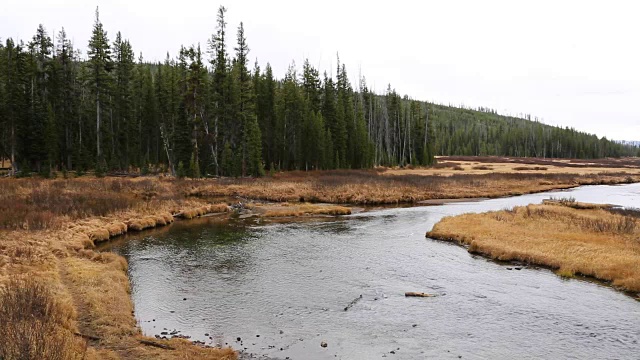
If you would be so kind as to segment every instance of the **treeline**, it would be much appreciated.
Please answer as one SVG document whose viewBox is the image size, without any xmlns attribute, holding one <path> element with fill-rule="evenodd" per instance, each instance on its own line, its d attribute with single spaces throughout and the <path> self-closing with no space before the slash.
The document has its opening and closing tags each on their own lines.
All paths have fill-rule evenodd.
<svg viewBox="0 0 640 360">
<path fill-rule="evenodd" d="M 607 157 L 640 156 L 640 148 L 627 144 L 623 144 L 570 128 L 555 127 L 540 123 L 537 119 L 532 121 L 528 115 L 527 119 L 498 115 L 494 110 L 482 109 L 477 110 L 430 104 L 430 120 L 435 123 L 435 150 L 438 155 L 484 156 L 488 155 L 526 157 L 595 159 Z"/>
<path fill-rule="evenodd" d="M 572 130 L 548 126 L 529 120 L 499 116 L 493 110 L 479 111 L 441 106 L 402 97 L 389 87 L 384 95 L 377 95 L 367 87 L 365 79 L 359 79 L 357 89 L 353 88 L 344 64 L 338 63 L 335 79 L 304 62 L 301 72 L 292 64 L 283 79 L 276 79 L 269 64 L 263 71 L 257 63 L 250 65 L 248 45 L 242 22 L 230 41 L 225 16 L 226 8 L 220 7 L 217 16 L 217 28 L 203 50 L 199 44 L 181 48 L 176 59 L 168 55 L 163 63 L 146 63 L 141 54 L 136 58 L 132 44 L 119 33 L 110 41 L 96 11 L 94 27 L 85 59 L 74 47 L 63 29 L 52 39 L 41 24 L 29 43 L 17 42 L 10 38 L 0 45 L 0 158 L 10 159 L 13 173 L 37 171 L 47 176 L 53 170 L 74 170 L 80 173 L 92 168 L 97 172 L 161 169 L 182 176 L 260 176 L 267 170 L 365 168 L 381 165 L 432 165 L 435 155 L 491 155 L 589 158 L 634 155 L 636 149 Z"/>
</svg>

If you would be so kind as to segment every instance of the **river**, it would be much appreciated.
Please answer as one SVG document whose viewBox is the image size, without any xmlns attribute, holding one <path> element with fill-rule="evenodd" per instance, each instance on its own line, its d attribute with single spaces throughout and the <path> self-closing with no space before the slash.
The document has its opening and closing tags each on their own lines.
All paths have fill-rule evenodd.
<svg viewBox="0 0 640 360">
<path fill-rule="evenodd" d="M 550 197 L 573 197 L 580 201 L 636 207 L 640 205 L 640 184 L 615 186 L 587 186 L 570 190 L 447 205 L 372 210 L 350 216 L 281 223 L 248 220 L 224 222 L 214 217 L 188 222 L 178 222 L 167 228 L 124 238 L 109 245 L 108 249 L 127 257 L 137 318 L 145 334 L 151 336 L 175 330 L 211 345 L 229 345 L 238 350 L 245 350 L 245 357 L 276 359 L 358 359 L 392 358 L 403 359 L 503 359 L 526 358 L 581 359 L 640 359 L 640 303 L 631 297 L 599 283 L 582 279 L 564 280 L 548 270 L 531 267 L 515 270 L 511 264 L 500 264 L 469 253 L 460 246 L 425 238 L 424 234 L 443 216 L 502 209 L 541 201 Z M 431 298 L 405 298 L 405 291 L 428 292 L 439 296 Z M 348 311 L 343 308 L 361 296 Z"/>
</svg>

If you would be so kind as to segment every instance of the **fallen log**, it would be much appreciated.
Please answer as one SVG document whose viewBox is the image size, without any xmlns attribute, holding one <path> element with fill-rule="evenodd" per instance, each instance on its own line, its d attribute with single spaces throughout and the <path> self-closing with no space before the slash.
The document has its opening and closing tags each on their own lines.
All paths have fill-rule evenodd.
<svg viewBox="0 0 640 360">
<path fill-rule="evenodd" d="M 350 302 L 344 309 L 344 311 L 347 311 L 353 306 L 360 300 L 362 299 L 362 293 L 361 295 Z"/>
<path fill-rule="evenodd" d="M 405 292 L 405 297 L 435 297 L 436 295 L 420 292 Z"/>
<path fill-rule="evenodd" d="M 148 340 L 141 339 L 138 341 L 142 344 L 168 350 L 175 350 L 175 348 L 171 346 L 163 344 Z"/>
</svg>

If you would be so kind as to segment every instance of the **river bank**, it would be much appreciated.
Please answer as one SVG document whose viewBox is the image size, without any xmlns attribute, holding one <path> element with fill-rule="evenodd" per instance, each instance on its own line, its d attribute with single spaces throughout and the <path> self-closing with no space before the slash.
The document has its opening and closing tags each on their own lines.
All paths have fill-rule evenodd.
<svg viewBox="0 0 640 360">
<path fill-rule="evenodd" d="M 556 201 L 546 201 L 542 204 L 515 207 L 511 209 L 478 214 L 466 214 L 443 218 L 425 235 L 433 239 L 455 242 L 467 247 L 470 253 L 480 254 L 499 261 L 514 261 L 551 268 L 560 276 L 571 277 L 578 275 L 590 277 L 610 283 L 615 288 L 633 293 L 640 292 L 640 227 L 639 222 L 640 214 L 636 211 L 627 211 L 600 205 L 578 203 L 573 199 L 563 199 Z"/>
<path fill-rule="evenodd" d="M 289 218 L 282 222 L 277 218 L 225 220 L 223 216 L 203 217 L 194 222 L 176 222 L 172 226 L 111 242 L 107 250 L 127 258 L 136 316 L 144 333 L 151 336 L 175 330 L 211 345 L 227 343 L 259 358 L 325 360 L 334 358 L 363 359 L 386 357 L 408 358 L 494 358 L 533 357 L 539 358 L 606 357 L 632 358 L 637 351 L 638 303 L 631 297 L 599 282 L 585 281 L 583 277 L 563 278 L 544 268 L 493 261 L 467 251 L 455 243 L 425 239 L 424 232 L 445 216 L 493 211 L 540 202 L 551 197 L 574 197 L 581 202 L 610 203 L 632 206 L 640 200 L 640 184 L 615 186 L 588 186 L 563 191 L 432 206 L 377 206 L 340 218 Z M 407 298 L 404 293 L 413 291 L 437 295 L 429 298 Z"/>
<path fill-rule="evenodd" d="M 272 217 L 347 214 L 351 210 L 346 207 L 302 204 L 298 201 L 361 204 L 416 204 L 421 200 L 469 197 L 493 197 L 573 187 L 583 184 L 613 184 L 640 181 L 640 175 L 626 168 L 607 172 L 600 171 L 587 174 L 492 174 L 444 175 L 428 170 L 423 175 L 390 173 L 386 170 L 285 173 L 262 179 L 175 180 L 155 177 L 127 178 L 88 178 L 45 180 L 41 179 L 1 179 L 0 212 L 0 282 L 8 292 L 27 290 L 35 283 L 46 283 L 50 291 L 50 299 L 60 311 L 59 319 L 49 324 L 64 340 L 63 358 L 146 358 L 169 359 L 191 357 L 207 359 L 232 359 L 237 355 L 230 349 L 214 349 L 192 346 L 190 342 L 180 339 L 166 340 L 168 348 L 153 346 L 164 341 L 144 337 L 134 316 L 126 260 L 115 254 L 94 251 L 96 242 L 105 241 L 128 231 L 138 231 L 168 224 L 176 217 L 187 219 L 222 211 L 239 202 L 244 202 L 243 209 L 249 208 L 249 214 L 236 210 L 233 214 Z M 265 204 L 244 199 L 295 203 Z"/>
</svg>

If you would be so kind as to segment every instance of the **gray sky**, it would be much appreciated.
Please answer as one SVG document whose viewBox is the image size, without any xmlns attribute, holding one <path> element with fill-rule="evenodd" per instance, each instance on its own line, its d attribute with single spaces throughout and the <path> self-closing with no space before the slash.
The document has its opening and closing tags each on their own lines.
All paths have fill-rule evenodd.
<svg viewBox="0 0 640 360">
<path fill-rule="evenodd" d="M 336 52 L 347 66 L 351 81 L 355 83 L 360 71 L 366 76 L 368 85 L 381 93 L 389 82 L 399 93 L 418 99 L 458 105 L 491 107 L 503 113 L 536 115 L 546 123 L 571 127 L 615 139 L 640 140 L 640 20 L 640 4 L 634 1 L 571 1 L 567 0 L 509 1 L 346 1 L 325 0 L 316 2 L 243 0 L 219 2 L 212 1 L 112 0 L 89 1 L 79 0 L 2 0 L 0 7 L 0 38 L 14 37 L 28 41 L 41 22 L 50 33 L 64 28 L 84 54 L 93 25 L 95 5 L 100 5 L 101 19 L 112 41 L 118 30 L 131 41 L 136 53 L 142 52 L 146 60 L 163 60 L 168 50 L 175 57 L 179 46 L 199 43 L 203 46 L 214 31 L 217 7 L 226 5 L 230 39 L 235 41 L 235 32 L 239 22 L 243 21 L 252 59 L 258 59 L 263 69 L 269 61 L 280 78 L 293 60 L 300 67 L 307 56 L 315 66 L 330 72 L 336 65 Z"/>
</svg>

